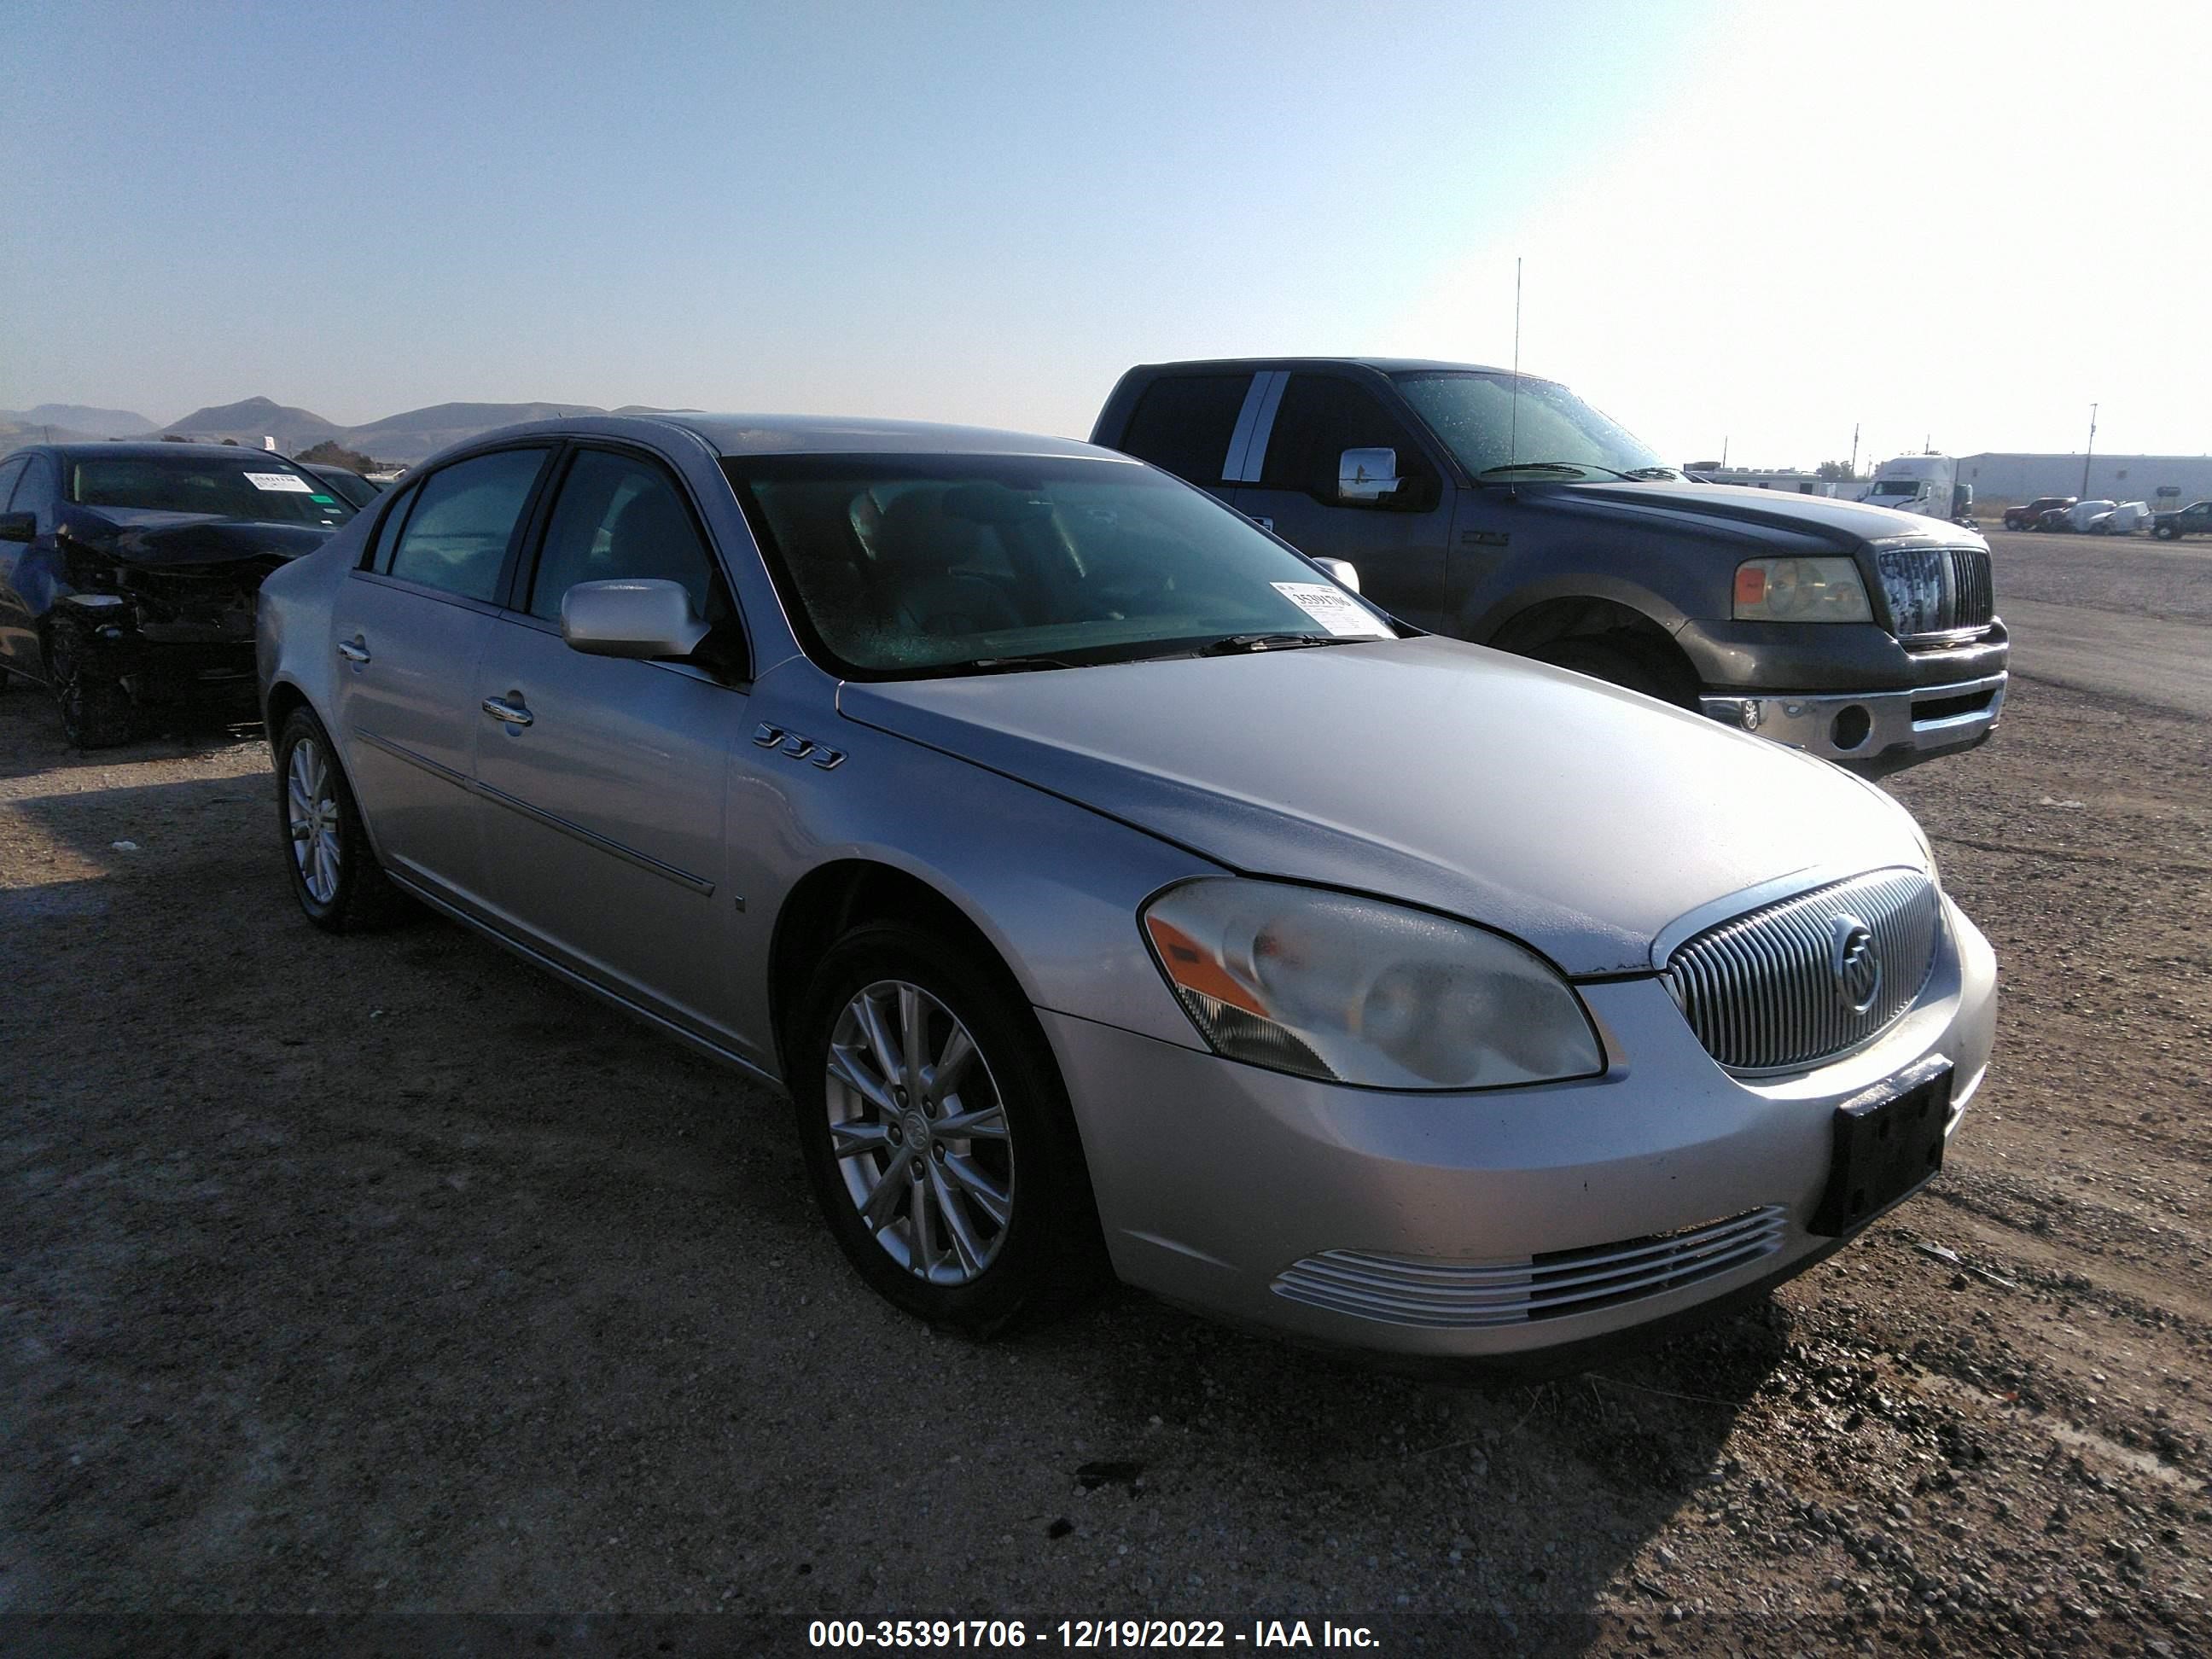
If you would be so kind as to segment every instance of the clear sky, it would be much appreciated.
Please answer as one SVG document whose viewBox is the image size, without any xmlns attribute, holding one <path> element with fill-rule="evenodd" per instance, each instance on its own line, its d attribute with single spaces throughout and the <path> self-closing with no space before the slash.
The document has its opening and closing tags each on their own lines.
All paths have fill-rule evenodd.
<svg viewBox="0 0 2212 1659">
<path fill-rule="evenodd" d="M 2079 448 L 2095 399 L 2100 452 L 2212 450 L 2211 5 L 1778 3 L 1160 5 L 1030 0 L 1014 4 L 183 3 L 7 0 L 0 33 L 0 409 L 55 401 L 132 408 L 156 420 L 258 393 L 351 424 L 442 400 L 539 399 L 951 418 L 1079 434 L 1128 363 L 1197 354 L 1383 352 L 1505 362 L 1512 351 L 1513 263 L 1526 259 L 1522 367 L 1565 380 L 1674 459 L 1802 465 L 1859 451 Z"/>
</svg>

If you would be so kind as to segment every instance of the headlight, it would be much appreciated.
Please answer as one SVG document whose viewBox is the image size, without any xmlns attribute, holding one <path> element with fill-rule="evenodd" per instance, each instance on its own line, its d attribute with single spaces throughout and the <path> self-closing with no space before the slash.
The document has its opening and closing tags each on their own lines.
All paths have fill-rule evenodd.
<svg viewBox="0 0 2212 1659">
<path fill-rule="evenodd" d="M 1281 1071 L 1364 1086 L 1410 1090 L 1483 1088 L 1594 1075 L 1605 1069 L 1599 1040 L 1576 994 L 1557 971 L 1525 947 L 1467 924 L 1364 898 L 1266 881 L 1207 878 L 1184 883 L 1152 899 L 1140 918 L 1161 968 L 1205 1039 L 1222 1055 Z"/>
<path fill-rule="evenodd" d="M 1733 617 L 1737 620 L 1843 623 L 1871 621 L 1869 598 L 1856 564 L 1849 557 L 1780 557 L 1750 560 L 1739 565 L 1735 574 Z"/>
</svg>

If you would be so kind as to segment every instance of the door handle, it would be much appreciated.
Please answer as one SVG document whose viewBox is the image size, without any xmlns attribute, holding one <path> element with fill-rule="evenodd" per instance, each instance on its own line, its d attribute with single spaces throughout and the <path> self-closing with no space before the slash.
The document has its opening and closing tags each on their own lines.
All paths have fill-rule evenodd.
<svg viewBox="0 0 2212 1659">
<path fill-rule="evenodd" d="M 337 645 L 338 654 L 348 662 L 364 665 L 371 660 L 371 654 L 362 635 L 358 634 L 350 641 L 340 640 Z"/>
<path fill-rule="evenodd" d="M 507 725 L 525 728 L 533 723 L 534 716 L 520 700 L 519 694 L 514 694 L 517 700 L 511 702 L 496 697 L 485 697 L 480 706 L 486 714 Z"/>
</svg>

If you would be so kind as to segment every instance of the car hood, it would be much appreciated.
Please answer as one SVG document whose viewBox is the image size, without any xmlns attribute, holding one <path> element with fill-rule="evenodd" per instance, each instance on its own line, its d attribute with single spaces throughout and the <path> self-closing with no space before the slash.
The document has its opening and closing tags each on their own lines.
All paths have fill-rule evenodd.
<svg viewBox="0 0 2212 1659">
<path fill-rule="evenodd" d="M 254 520 L 211 515 L 122 507 L 70 508 L 64 525 L 74 536 L 94 541 L 118 561 L 143 565 L 211 564 L 275 556 L 289 560 L 325 545 L 336 527 Z"/>
<path fill-rule="evenodd" d="M 1694 908 L 1801 871 L 1843 873 L 1926 860 L 1910 815 L 1878 789 L 1825 763 L 1583 677 L 1451 640 L 1423 638 L 1215 658 L 911 682 L 843 684 L 838 702 L 846 717 L 992 769 L 1161 836 L 1233 869 L 1398 898 L 1490 925 L 1531 944 L 1572 975 L 1647 971 L 1660 930 Z"/>
<path fill-rule="evenodd" d="M 1906 536 L 1966 540 L 1971 533 L 1945 526 L 1940 532 L 1929 517 L 1859 501 L 1738 486 L 1654 480 L 1642 483 L 1583 482 L 1545 487 L 1561 507 L 1582 514 L 1711 533 L 1717 531 L 1747 541 L 1805 538 L 1847 551 L 1864 544 Z"/>
</svg>

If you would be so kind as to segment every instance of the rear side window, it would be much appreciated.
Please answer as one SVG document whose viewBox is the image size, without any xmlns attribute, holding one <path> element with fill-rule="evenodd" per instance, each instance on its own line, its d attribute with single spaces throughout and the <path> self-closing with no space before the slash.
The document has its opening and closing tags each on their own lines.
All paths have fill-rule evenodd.
<svg viewBox="0 0 2212 1659">
<path fill-rule="evenodd" d="M 1210 486 L 1224 480 L 1230 441 L 1251 381 L 1249 374 L 1167 377 L 1153 381 L 1140 396 L 1120 447 L 1123 452 L 1153 464 L 1191 483 Z"/>
<path fill-rule="evenodd" d="M 495 598 L 510 543 L 548 451 L 536 448 L 498 452 L 458 462 L 426 479 L 420 486 L 386 567 L 392 576 L 466 598 L 488 601 Z"/>
<path fill-rule="evenodd" d="M 16 483 L 28 465 L 29 457 L 18 457 L 0 462 L 0 511 L 9 510 L 10 497 Z"/>
<path fill-rule="evenodd" d="M 1399 477 L 1422 483 L 1434 479 L 1434 471 L 1406 428 L 1369 390 L 1351 381 L 1327 375 L 1297 374 L 1290 380 L 1273 428 L 1261 479 L 1262 488 L 1303 491 L 1327 501 L 1335 499 L 1341 453 L 1347 449 L 1384 447 L 1395 450 Z"/>
<path fill-rule="evenodd" d="M 640 458 L 588 449 L 577 454 L 568 471 L 549 525 L 528 609 L 540 618 L 559 620 L 562 597 L 575 584 L 600 580 L 653 579 L 673 580 L 684 586 L 697 615 L 708 616 L 713 568 L 711 557 L 674 483 L 660 468 Z"/>
</svg>

